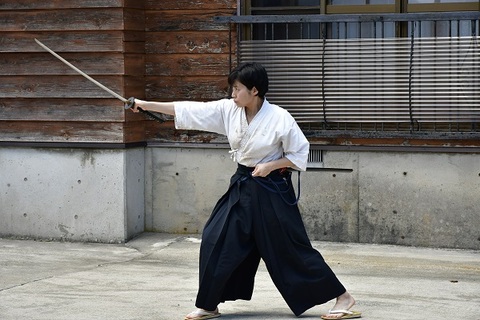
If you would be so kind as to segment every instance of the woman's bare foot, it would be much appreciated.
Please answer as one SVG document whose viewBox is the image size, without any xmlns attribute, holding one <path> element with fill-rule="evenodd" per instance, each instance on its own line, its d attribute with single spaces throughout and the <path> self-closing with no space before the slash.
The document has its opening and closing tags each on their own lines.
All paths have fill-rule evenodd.
<svg viewBox="0 0 480 320">
<path fill-rule="evenodd" d="M 347 311 L 355 305 L 355 299 L 346 291 L 345 293 L 337 297 L 336 302 L 331 311 Z M 329 314 L 323 316 L 320 318 L 330 320 L 339 319 L 354 318 L 358 318 L 362 315 L 357 312 L 352 312 L 352 314 L 347 314 L 347 312 L 329 312 Z"/>
<path fill-rule="evenodd" d="M 332 310 L 341 310 L 339 309 L 345 310 L 349 310 L 355 303 L 355 299 L 354 299 L 347 290 L 346 292 L 338 297 L 337 298 L 336 302 Z"/>
</svg>

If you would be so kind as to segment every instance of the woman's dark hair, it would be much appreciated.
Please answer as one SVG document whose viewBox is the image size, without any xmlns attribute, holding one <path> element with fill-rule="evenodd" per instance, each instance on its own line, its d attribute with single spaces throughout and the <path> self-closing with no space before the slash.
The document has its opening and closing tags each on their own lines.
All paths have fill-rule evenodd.
<svg viewBox="0 0 480 320">
<path fill-rule="evenodd" d="M 265 69 L 261 64 L 254 62 L 248 62 L 240 65 L 235 68 L 230 74 L 228 78 L 228 82 L 231 90 L 231 88 L 236 80 L 245 85 L 250 91 L 254 86 L 258 91 L 258 96 L 263 99 L 268 91 L 269 82 L 267 73 Z"/>
</svg>

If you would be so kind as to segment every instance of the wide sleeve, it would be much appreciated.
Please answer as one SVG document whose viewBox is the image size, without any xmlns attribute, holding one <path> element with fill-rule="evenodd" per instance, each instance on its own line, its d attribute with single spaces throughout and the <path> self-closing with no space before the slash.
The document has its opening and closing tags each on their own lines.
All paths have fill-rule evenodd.
<svg viewBox="0 0 480 320">
<path fill-rule="evenodd" d="M 188 102 L 186 101 L 174 103 L 175 113 L 175 125 L 176 129 L 197 130 L 213 132 L 226 135 L 225 113 L 227 108 L 231 107 L 231 102 L 226 99 L 209 102 Z"/>
<path fill-rule="evenodd" d="M 309 151 L 309 143 L 302 131 L 299 127 L 297 123 L 293 120 L 287 133 L 284 137 L 283 142 L 284 156 L 291 161 L 294 165 L 294 169 L 302 171 L 306 171 L 307 164 Z"/>
</svg>

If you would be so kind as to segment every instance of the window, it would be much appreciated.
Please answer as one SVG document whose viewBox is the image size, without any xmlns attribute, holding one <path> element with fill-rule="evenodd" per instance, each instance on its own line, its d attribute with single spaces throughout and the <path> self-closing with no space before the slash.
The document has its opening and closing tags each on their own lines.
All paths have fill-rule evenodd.
<svg viewBox="0 0 480 320">
<path fill-rule="evenodd" d="M 395 0 L 329 0 L 328 3 L 330 5 L 367 5 L 386 4 L 395 4 Z"/>
<path fill-rule="evenodd" d="M 409 0 L 410 5 L 411 4 L 418 3 L 471 3 L 475 1 L 467 0 Z"/>
<path fill-rule="evenodd" d="M 294 23 L 290 24 L 255 24 L 246 33 L 250 32 L 249 38 L 254 39 L 262 39 L 264 40 L 271 39 L 275 40 L 280 39 L 289 39 L 318 38 L 320 35 L 320 27 L 319 23 Z M 247 14 L 256 15 L 262 15 L 266 14 L 273 15 L 283 15 L 290 14 L 297 15 L 316 14 L 320 13 L 320 0 L 251 0 L 251 6 L 246 7 Z"/>
<path fill-rule="evenodd" d="M 478 132 L 480 119 L 480 61 L 478 1 L 406 0 L 252 0 L 242 2 L 243 22 L 239 23 L 239 37 L 238 58 L 242 61 L 259 61 L 265 65 L 272 81 L 268 99 L 288 109 L 303 127 L 322 130 L 385 131 L 445 131 Z"/>
</svg>

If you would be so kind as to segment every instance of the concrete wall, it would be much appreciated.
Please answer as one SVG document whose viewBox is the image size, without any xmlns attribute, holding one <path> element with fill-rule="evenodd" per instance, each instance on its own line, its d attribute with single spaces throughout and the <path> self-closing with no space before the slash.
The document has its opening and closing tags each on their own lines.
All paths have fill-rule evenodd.
<svg viewBox="0 0 480 320">
<path fill-rule="evenodd" d="M 168 147 L 164 146 L 123 150 L 69 149 L 35 148 L 0 148 L 0 236 L 8 236 L 85 241 L 122 242 L 145 230 L 172 233 L 200 233 L 217 200 L 225 191 L 236 167 L 225 148 Z M 312 240 L 395 244 L 434 247 L 480 249 L 480 163 L 478 154 L 383 152 L 353 152 L 323 151 L 324 167 L 335 170 L 309 171 L 301 174 L 301 197 L 299 205 L 308 232 Z M 293 180 L 296 186 L 297 175 L 293 174 Z M 337 168 L 353 170 L 342 171 Z"/>
<path fill-rule="evenodd" d="M 431 153 L 330 152 L 323 151 L 324 166 L 330 168 L 353 169 L 352 172 L 334 170 L 310 171 L 301 174 L 301 199 L 299 204 L 310 238 L 317 240 L 380 243 L 436 247 L 480 249 L 480 167 L 479 154 Z M 229 179 L 235 168 L 224 149 L 168 148 L 149 148 L 146 155 L 146 230 L 165 232 L 201 232 L 213 206 L 226 189 Z M 293 180 L 296 185 L 297 174 L 293 174 Z"/>
<path fill-rule="evenodd" d="M 0 236 L 7 236 L 73 240 L 80 241 L 121 242 L 144 230 L 144 149 L 116 150 L 32 148 L 0 148 Z"/>
<path fill-rule="evenodd" d="M 231 175 L 235 172 L 236 166 L 230 158 L 227 149 L 179 148 L 148 148 L 146 156 L 146 230 L 171 233 L 201 233 L 204 224 L 210 215 L 212 209 L 216 202 L 227 189 Z"/>
</svg>

